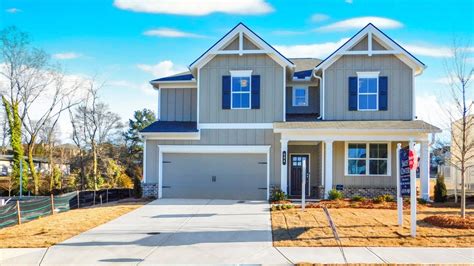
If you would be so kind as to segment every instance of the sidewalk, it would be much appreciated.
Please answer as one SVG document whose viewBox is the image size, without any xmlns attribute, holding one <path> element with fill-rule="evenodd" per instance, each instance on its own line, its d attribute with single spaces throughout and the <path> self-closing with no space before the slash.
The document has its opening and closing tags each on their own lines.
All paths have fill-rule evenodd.
<svg viewBox="0 0 474 266">
<path fill-rule="evenodd" d="M 411 263 L 434 264 L 474 264 L 474 248 L 408 248 L 374 247 L 346 247 L 344 250 L 348 263 L 395 263 L 404 264 Z M 280 252 L 272 252 L 275 257 L 279 253 L 286 258 L 289 264 L 301 262 L 320 263 L 344 263 L 344 260 L 339 249 L 334 247 L 312 247 L 304 248 L 284 247 L 273 248 Z M 43 248 L 33 249 L 29 248 L 27 249 L 0 249 L 0 265 L 39 265 L 49 249 Z M 126 261 L 127 260 L 102 260 L 98 259 L 96 263 L 109 263 L 118 262 L 125 265 L 137 265 L 141 263 L 147 263 L 146 259 L 143 258 Z M 205 259 L 201 260 L 197 259 L 188 263 L 208 263 Z M 172 263 L 172 261 L 168 261 L 165 263 Z"/>
</svg>

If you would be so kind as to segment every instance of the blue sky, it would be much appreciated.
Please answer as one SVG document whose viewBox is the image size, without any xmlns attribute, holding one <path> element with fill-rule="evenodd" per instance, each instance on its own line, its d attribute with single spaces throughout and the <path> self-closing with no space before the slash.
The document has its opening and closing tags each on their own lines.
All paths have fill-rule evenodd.
<svg viewBox="0 0 474 266">
<path fill-rule="evenodd" d="M 444 85 L 440 82 L 445 74 L 442 66 L 443 56 L 449 56 L 449 49 L 453 36 L 472 39 L 474 32 L 474 1 L 426 1 L 300 0 L 287 1 L 253 0 L 225 1 L 211 0 L 48 0 L 2 0 L 0 4 L 0 27 L 14 25 L 31 34 L 35 45 L 44 49 L 64 65 L 70 75 L 97 75 L 109 84 L 102 92 L 103 100 L 125 119 L 129 118 L 134 110 L 146 107 L 155 110 L 157 105 L 155 94 L 147 82 L 153 78 L 184 70 L 190 63 L 237 23 L 243 22 L 288 57 L 325 57 L 346 38 L 350 37 L 367 23 L 371 21 L 391 37 L 400 43 L 428 66 L 423 75 L 416 79 L 417 91 L 418 113 L 421 118 L 436 124 L 436 116 L 426 110 L 438 98 L 442 97 Z"/>
</svg>

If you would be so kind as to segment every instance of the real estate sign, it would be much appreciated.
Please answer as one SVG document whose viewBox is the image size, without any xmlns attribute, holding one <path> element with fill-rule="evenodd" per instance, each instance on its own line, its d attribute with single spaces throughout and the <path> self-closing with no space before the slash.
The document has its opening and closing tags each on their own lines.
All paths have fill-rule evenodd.
<svg viewBox="0 0 474 266">
<path fill-rule="evenodd" d="M 400 166 L 399 164 L 400 171 L 399 169 L 400 177 L 400 194 L 402 197 L 405 196 L 410 196 L 410 167 L 409 152 L 410 152 L 408 147 L 404 148 L 399 149 L 399 158 Z"/>
</svg>

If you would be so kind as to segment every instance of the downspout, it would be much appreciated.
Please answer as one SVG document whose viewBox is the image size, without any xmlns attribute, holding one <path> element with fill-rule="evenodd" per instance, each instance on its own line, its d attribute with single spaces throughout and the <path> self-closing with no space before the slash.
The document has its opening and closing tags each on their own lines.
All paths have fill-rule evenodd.
<svg viewBox="0 0 474 266">
<path fill-rule="evenodd" d="M 320 120 L 324 119 L 323 118 L 322 114 L 323 114 L 325 110 L 324 109 L 324 101 L 325 103 L 324 94 L 324 89 L 322 87 L 322 81 L 323 83 L 322 77 L 320 77 L 316 75 L 316 71 L 313 70 L 313 77 L 319 80 L 319 85 L 321 92 L 320 96 L 322 100 L 321 113 L 317 119 Z"/>
</svg>

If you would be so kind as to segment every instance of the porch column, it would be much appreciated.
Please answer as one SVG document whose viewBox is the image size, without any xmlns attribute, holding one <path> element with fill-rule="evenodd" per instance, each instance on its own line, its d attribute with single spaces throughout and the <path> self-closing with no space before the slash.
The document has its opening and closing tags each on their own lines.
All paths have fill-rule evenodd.
<svg viewBox="0 0 474 266">
<path fill-rule="evenodd" d="M 430 164 L 429 145 L 428 141 L 421 141 L 420 144 L 420 160 L 419 164 L 420 170 L 420 185 L 421 195 L 422 199 L 427 200 L 429 200 L 430 192 Z"/>
<path fill-rule="evenodd" d="M 324 189 L 325 193 L 324 198 L 328 199 L 328 194 L 331 189 L 332 189 L 333 179 L 333 141 L 331 140 L 326 140 L 325 143 L 325 157 L 324 162 L 325 166 L 325 182 Z"/>
<path fill-rule="evenodd" d="M 284 139 L 281 139 L 281 151 L 280 155 L 281 173 L 281 180 L 280 182 L 281 186 L 281 190 L 287 194 L 288 196 L 288 190 L 287 192 L 288 184 L 287 179 L 288 167 L 288 140 Z"/>
</svg>

